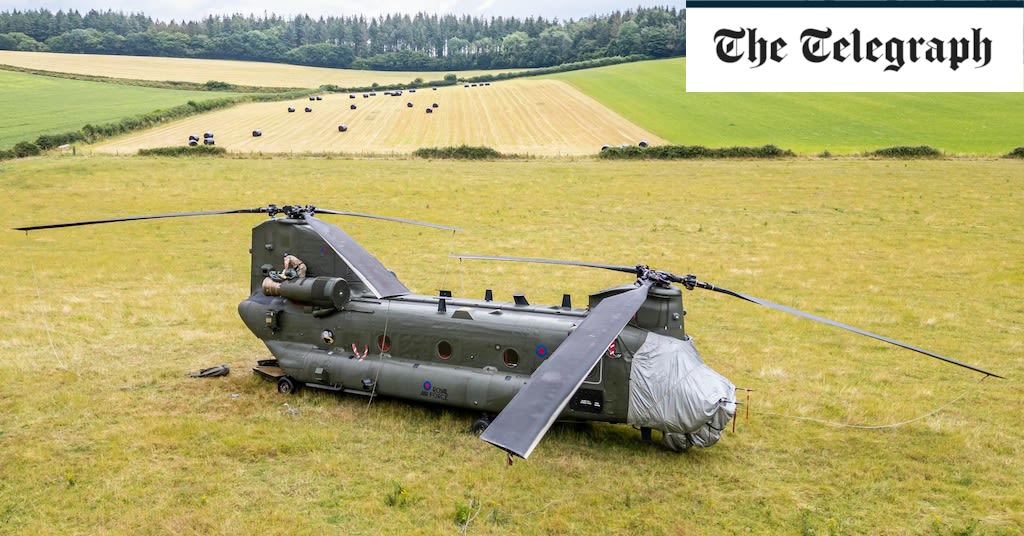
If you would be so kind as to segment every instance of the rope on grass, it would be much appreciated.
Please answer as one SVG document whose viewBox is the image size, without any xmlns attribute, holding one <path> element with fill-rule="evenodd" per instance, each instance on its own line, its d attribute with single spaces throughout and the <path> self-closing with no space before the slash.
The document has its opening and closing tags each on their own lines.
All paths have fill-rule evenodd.
<svg viewBox="0 0 1024 536">
<path fill-rule="evenodd" d="M 60 369 L 65 370 L 69 370 L 66 364 L 61 358 L 53 340 L 52 331 L 51 327 L 48 321 L 47 316 L 45 313 L 39 315 L 43 321 L 46 333 L 51 350 L 57 362 Z M 36 294 L 37 299 L 37 303 L 44 303 L 43 299 L 42 299 L 34 262 L 30 263 L 32 271 Z"/>
<path fill-rule="evenodd" d="M 916 422 L 932 416 L 944 410 L 963 399 L 972 390 L 968 388 L 955 398 L 933 410 L 921 415 L 905 421 L 888 424 L 877 424 L 873 425 L 853 424 L 831 421 L 809 417 L 798 416 L 758 411 L 757 413 L 761 415 L 806 421 L 830 426 L 850 428 L 864 430 L 873 430 L 895 428 Z M 985 380 L 988 376 L 980 378 L 979 383 Z"/>
</svg>

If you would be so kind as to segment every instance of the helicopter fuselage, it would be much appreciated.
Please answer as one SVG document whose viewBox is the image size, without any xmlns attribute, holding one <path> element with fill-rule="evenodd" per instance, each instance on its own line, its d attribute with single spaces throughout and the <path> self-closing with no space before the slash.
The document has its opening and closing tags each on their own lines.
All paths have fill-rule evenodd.
<svg viewBox="0 0 1024 536">
<path fill-rule="evenodd" d="M 521 305 L 515 303 L 410 295 L 387 299 L 354 298 L 341 309 L 326 313 L 310 305 L 282 297 L 271 297 L 258 293 L 239 304 L 239 312 L 249 329 L 267 345 L 282 372 L 296 381 L 315 388 L 369 395 L 374 394 L 496 413 L 500 411 L 586 315 L 586 309 Z M 626 422 L 631 350 L 640 346 L 647 336 L 644 329 L 628 326 L 594 367 L 561 416 L 566 419 Z"/>
</svg>

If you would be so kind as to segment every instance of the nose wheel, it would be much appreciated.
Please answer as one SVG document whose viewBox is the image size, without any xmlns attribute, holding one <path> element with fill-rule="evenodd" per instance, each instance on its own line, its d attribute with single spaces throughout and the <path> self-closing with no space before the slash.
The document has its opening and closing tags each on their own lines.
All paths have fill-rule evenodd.
<svg viewBox="0 0 1024 536">
<path fill-rule="evenodd" d="M 296 386 L 295 382 L 291 378 L 284 376 L 278 380 L 277 385 L 277 389 L 279 393 L 284 394 L 291 394 L 295 392 Z"/>
</svg>

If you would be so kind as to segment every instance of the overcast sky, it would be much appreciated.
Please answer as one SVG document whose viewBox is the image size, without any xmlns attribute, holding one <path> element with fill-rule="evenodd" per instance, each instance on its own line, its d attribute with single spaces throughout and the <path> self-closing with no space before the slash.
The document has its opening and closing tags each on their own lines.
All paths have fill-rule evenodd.
<svg viewBox="0 0 1024 536">
<path fill-rule="evenodd" d="M 436 0 L 428 1 L 396 0 L 376 0 L 365 2 L 356 2 L 349 0 L 293 0 L 285 2 L 266 0 L 114 0 L 0 0 L 0 11 L 46 9 L 55 12 L 59 10 L 76 10 L 83 14 L 92 9 L 120 11 L 127 13 L 141 12 L 153 18 L 164 21 L 199 20 L 210 14 L 231 14 L 236 13 L 261 15 L 272 13 L 287 17 L 305 13 L 315 18 L 320 16 L 362 14 L 370 16 L 392 13 L 415 13 L 420 12 L 479 16 L 487 18 L 494 16 L 512 16 L 523 18 L 530 16 L 542 16 L 549 19 L 557 18 L 562 20 L 631 9 L 641 6 L 672 6 L 682 9 L 685 5 L 685 0 L 574 0 L 553 2 L 542 0 Z"/>
</svg>

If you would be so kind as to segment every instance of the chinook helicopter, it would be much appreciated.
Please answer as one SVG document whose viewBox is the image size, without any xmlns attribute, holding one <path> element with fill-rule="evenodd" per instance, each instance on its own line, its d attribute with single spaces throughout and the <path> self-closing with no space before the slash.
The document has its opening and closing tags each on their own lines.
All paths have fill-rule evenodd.
<svg viewBox="0 0 1024 536">
<path fill-rule="evenodd" d="M 546 259 L 476 255 L 451 255 L 466 260 L 557 264 L 618 271 L 631 275 L 628 283 L 591 294 L 584 308 L 574 307 L 568 294 L 559 305 L 533 305 L 522 295 L 515 295 L 512 302 L 495 301 L 489 289 L 482 299 L 457 298 L 444 289 L 437 295 L 415 294 L 370 253 L 339 228 L 315 217 L 319 214 L 364 217 L 455 231 L 449 227 L 400 218 L 316 208 L 311 205 L 272 205 L 254 208 L 133 216 L 16 228 L 25 231 L 162 218 L 251 213 L 269 216 L 251 230 L 250 295 L 239 303 L 238 312 L 247 328 L 266 345 L 273 358 L 257 361 L 253 372 L 276 383 L 277 391 L 288 395 L 300 387 L 368 396 L 384 396 L 477 411 L 483 415 L 470 426 L 482 439 L 517 457 L 527 458 L 556 420 L 626 423 L 640 429 L 642 440 L 652 441 L 652 430 L 660 430 L 664 444 L 673 450 L 712 446 L 736 413 L 735 386 L 704 363 L 685 329 L 682 290 L 704 289 L 863 335 L 992 377 L 1002 376 L 897 340 L 701 281 L 694 275 L 681 276 L 640 265 L 624 266 Z"/>
</svg>

